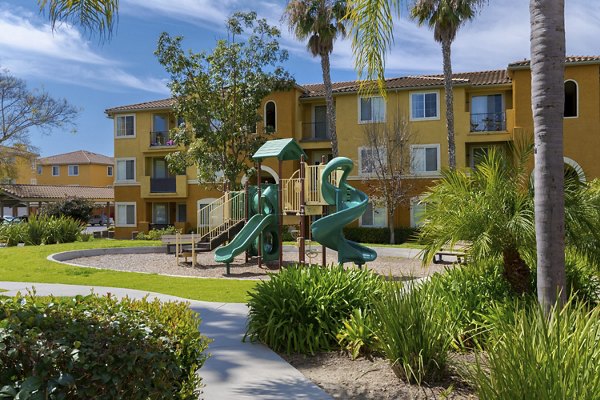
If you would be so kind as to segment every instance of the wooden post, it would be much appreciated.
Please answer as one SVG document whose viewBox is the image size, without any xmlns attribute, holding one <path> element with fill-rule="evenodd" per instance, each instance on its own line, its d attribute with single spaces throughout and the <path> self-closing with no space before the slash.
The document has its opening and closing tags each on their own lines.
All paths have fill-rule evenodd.
<svg viewBox="0 0 600 400">
<path fill-rule="evenodd" d="M 244 213 L 244 222 L 247 223 L 249 218 L 249 203 L 251 200 L 249 194 L 248 179 L 244 184 L 244 194 L 245 198 Z M 245 262 L 247 263 L 249 260 L 249 253 L 247 249 L 246 248 L 245 255 Z"/>
<path fill-rule="evenodd" d="M 283 161 L 278 159 L 278 172 L 279 176 L 278 191 L 278 202 L 279 214 L 278 229 L 279 263 L 279 269 L 283 268 L 282 267 L 283 261 L 283 250 L 282 246 L 283 242 L 282 238 L 283 224 L 283 192 L 282 165 Z"/>
<path fill-rule="evenodd" d="M 322 247 L 322 265 L 323 267 L 327 265 L 327 255 L 326 248 L 323 244 Z M 327 164 L 326 157 L 325 155 L 322 155 L 321 160 L 321 164 L 323 165 Z M 323 205 L 323 210 L 322 217 L 325 217 L 327 214 L 327 205 L 325 205 L 324 207 Z M 321 186 L 323 185 L 322 178 L 321 176 Z"/>
<path fill-rule="evenodd" d="M 176 263 L 177 266 L 179 266 L 179 233 L 176 233 L 175 242 Z"/>
<path fill-rule="evenodd" d="M 261 187 L 261 163 L 262 162 L 258 161 L 257 166 L 257 194 L 258 198 L 257 203 L 257 213 L 261 215 L 264 213 L 261 206 L 261 196 L 262 192 Z M 258 256 L 258 267 L 261 268 L 262 266 L 262 231 L 259 235 L 257 254 Z"/>
<path fill-rule="evenodd" d="M 301 155 L 300 162 L 300 203 L 299 207 L 300 207 L 299 213 L 300 217 L 299 232 L 300 237 L 299 248 L 299 264 L 305 264 L 305 246 L 306 232 L 305 209 L 305 168 L 305 160 L 304 155 Z"/>
</svg>

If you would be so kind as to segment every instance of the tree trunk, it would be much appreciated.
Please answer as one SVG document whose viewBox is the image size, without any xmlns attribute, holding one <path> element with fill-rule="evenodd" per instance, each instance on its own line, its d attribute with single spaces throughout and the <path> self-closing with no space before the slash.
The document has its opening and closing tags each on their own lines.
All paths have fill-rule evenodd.
<svg viewBox="0 0 600 400">
<path fill-rule="evenodd" d="M 392 213 L 388 213 L 388 227 L 390 231 L 390 244 L 395 244 L 395 232 L 394 215 L 393 211 Z"/>
<path fill-rule="evenodd" d="M 325 52 L 321 54 L 321 63 L 325 93 L 327 117 L 328 126 L 330 141 L 331 139 L 332 153 L 333 157 L 338 157 L 338 144 L 336 130 L 336 122 L 335 107 L 333 99 L 331 78 L 330 75 L 330 70 L 329 53 Z"/>
<path fill-rule="evenodd" d="M 559 300 L 563 304 L 566 300 L 565 256 L 564 187 L 563 137 L 564 91 L 565 34 L 564 27 L 564 0 L 530 0 L 531 36 L 532 111 L 533 115 L 535 152 L 534 191 L 535 222 L 537 249 L 537 280 L 538 300 L 546 312 Z"/>
<path fill-rule="evenodd" d="M 503 274 L 504 278 L 508 281 L 512 288 L 517 294 L 521 294 L 530 292 L 531 286 L 531 273 L 529 268 L 515 248 L 508 248 L 503 250 L 503 263 L 504 269 Z"/>
<path fill-rule="evenodd" d="M 454 124 L 453 101 L 452 76 L 451 53 L 451 40 L 448 38 L 443 38 L 442 41 L 443 66 L 444 76 L 444 86 L 445 94 L 446 112 L 447 134 L 448 146 L 449 166 L 452 170 L 456 168 L 456 154 L 455 145 Z"/>
</svg>

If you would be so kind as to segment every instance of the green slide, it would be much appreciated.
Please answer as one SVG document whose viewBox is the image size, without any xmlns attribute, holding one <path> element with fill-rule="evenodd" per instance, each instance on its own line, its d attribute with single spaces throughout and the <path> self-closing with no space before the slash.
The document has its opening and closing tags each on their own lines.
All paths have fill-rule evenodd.
<svg viewBox="0 0 600 400">
<path fill-rule="evenodd" d="M 265 228 L 277 220 L 277 215 L 272 214 L 264 215 L 256 214 L 249 220 L 238 234 L 234 238 L 231 242 L 226 245 L 222 246 L 215 250 L 215 261 L 228 264 L 232 262 L 235 256 L 236 256 L 248 248 Z"/>
<path fill-rule="evenodd" d="M 328 204 L 336 205 L 337 211 L 314 222 L 311 226 L 312 238 L 326 247 L 338 251 L 338 263 L 352 262 L 358 265 L 362 265 L 377 258 L 377 253 L 372 249 L 355 242 L 345 239 L 342 228 L 362 216 L 368 206 L 368 195 L 347 184 L 346 180 L 353 167 L 353 161 L 345 157 L 337 157 L 329 162 L 323 171 L 321 179 L 321 190 L 324 198 Z M 343 171 L 338 188 L 329 182 L 329 176 L 339 168 Z"/>
</svg>

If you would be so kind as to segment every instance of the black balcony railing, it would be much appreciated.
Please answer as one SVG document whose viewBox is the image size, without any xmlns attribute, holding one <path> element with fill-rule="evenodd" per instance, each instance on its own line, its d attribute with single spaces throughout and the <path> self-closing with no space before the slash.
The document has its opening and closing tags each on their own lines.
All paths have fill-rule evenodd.
<svg viewBox="0 0 600 400">
<path fill-rule="evenodd" d="M 150 132 L 150 145 L 151 147 L 158 146 L 175 146 L 175 144 L 173 140 L 169 139 L 169 135 L 168 132 L 164 131 L 152 131 L 154 132 Z"/>
<path fill-rule="evenodd" d="M 495 113 L 483 113 L 471 114 L 470 122 L 471 126 L 470 131 L 473 132 L 487 132 L 502 131 L 506 131 L 506 112 L 497 112 Z"/>
<path fill-rule="evenodd" d="M 329 125 L 325 122 L 313 122 L 309 123 L 303 123 L 303 140 L 330 140 L 329 129 Z"/>
<path fill-rule="evenodd" d="M 150 193 L 176 193 L 176 179 L 174 176 L 169 178 L 150 178 Z"/>
</svg>

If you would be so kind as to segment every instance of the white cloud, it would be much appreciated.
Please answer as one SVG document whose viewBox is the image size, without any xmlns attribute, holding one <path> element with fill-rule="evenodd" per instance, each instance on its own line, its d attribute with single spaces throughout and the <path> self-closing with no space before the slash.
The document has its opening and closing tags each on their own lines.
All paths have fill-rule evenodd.
<svg viewBox="0 0 600 400">
<path fill-rule="evenodd" d="M 61 24 L 53 33 L 49 24 L 40 22 L 38 16 L 19 8 L 11 10 L 5 8 L 0 10 L 0 65 L 20 77 L 33 77 L 48 81 L 57 81 L 100 90 L 121 91 L 128 88 L 167 95 L 169 92 L 164 82 L 156 78 L 136 76 L 126 71 L 120 62 L 103 57 L 93 50 L 88 40 L 83 37 L 77 29 L 68 24 Z"/>
</svg>

